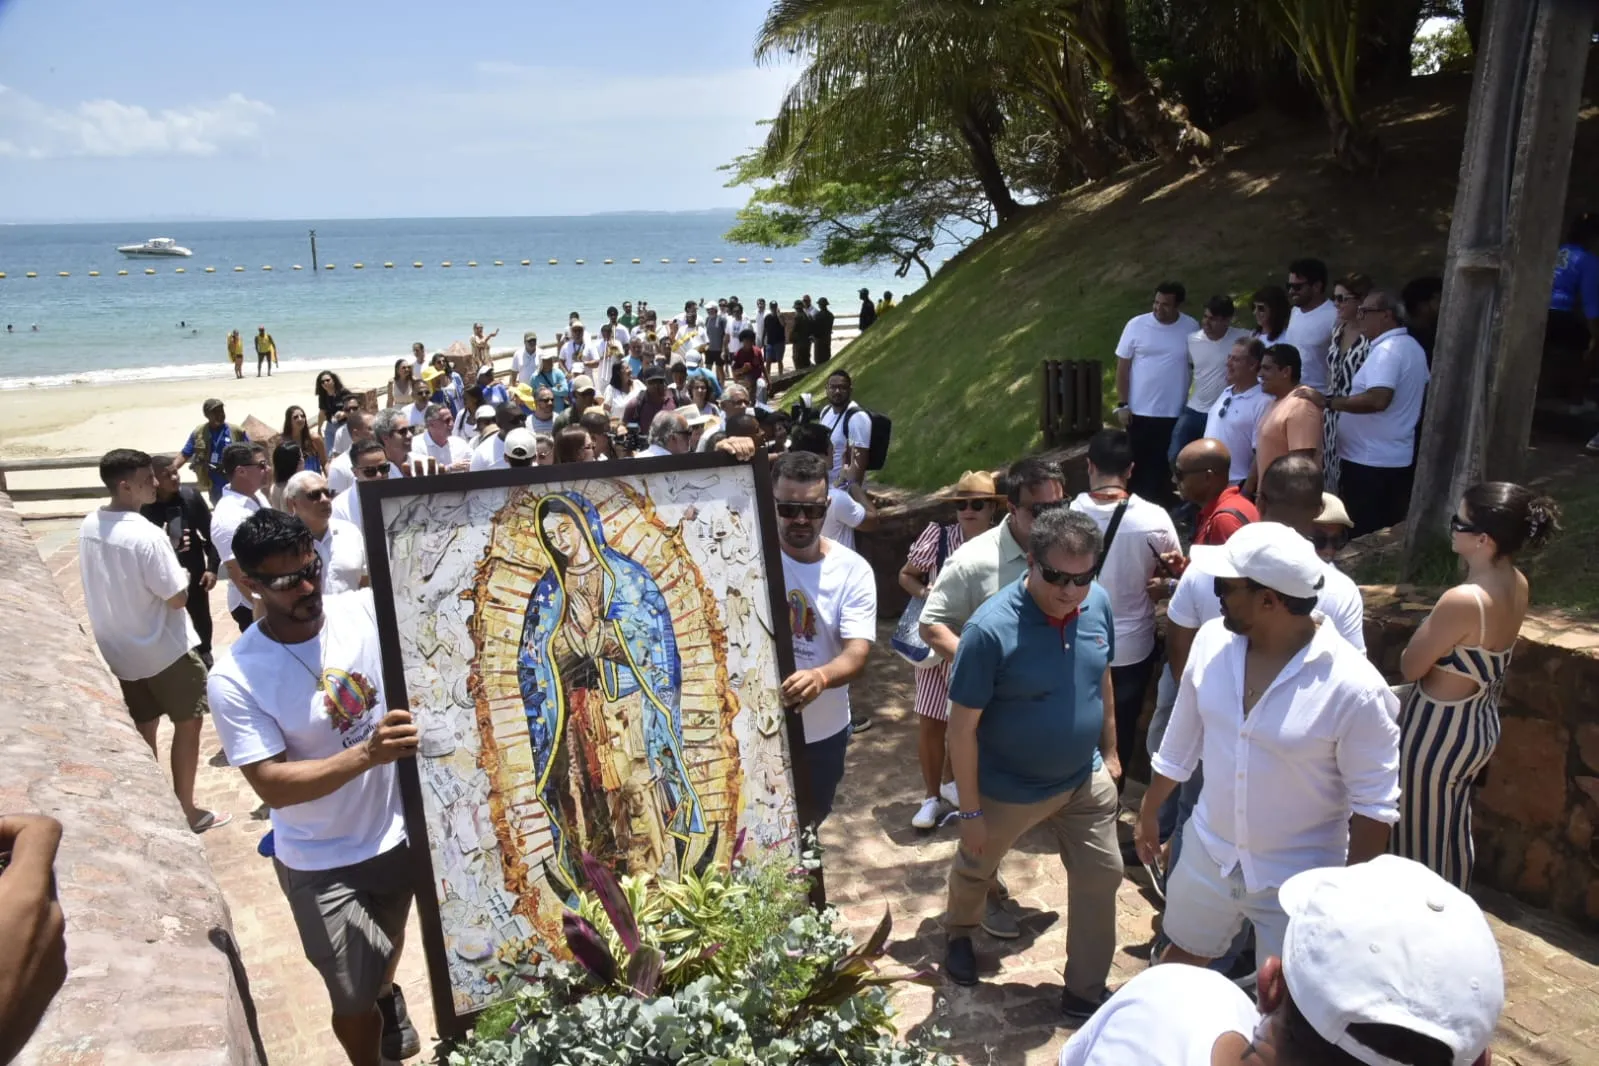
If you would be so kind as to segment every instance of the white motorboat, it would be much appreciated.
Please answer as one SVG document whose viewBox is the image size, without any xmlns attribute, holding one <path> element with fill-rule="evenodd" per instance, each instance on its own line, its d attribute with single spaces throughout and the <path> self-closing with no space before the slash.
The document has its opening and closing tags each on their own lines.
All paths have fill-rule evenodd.
<svg viewBox="0 0 1599 1066">
<path fill-rule="evenodd" d="M 173 239 L 164 237 L 156 237 L 139 244 L 132 244 L 118 247 L 117 251 L 127 257 L 134 258 L 182 257 L 189 257 L 193 254 L 190 249 L 177 245 Z"/>
</svg>

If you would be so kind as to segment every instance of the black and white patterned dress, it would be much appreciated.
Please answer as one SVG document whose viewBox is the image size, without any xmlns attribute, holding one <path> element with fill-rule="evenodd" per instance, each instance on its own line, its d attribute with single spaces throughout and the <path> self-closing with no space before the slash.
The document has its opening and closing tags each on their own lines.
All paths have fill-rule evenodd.
<svg viewBox="0 0 1599 1066">
<path fill-rule="evenodd" d="M 1363 335 L 1346 351 L 1340 351 L 1339 338 L 1342 330 L 1357 328 L 1351 323 L 1340 323 L 1335 329 L 1328 346 L 1329 397 L 1345 397 L 1350 395 L 1353 378 L 1363 365 L 1369 353 L 1371 341 Z M 1337 433 L 1338 413 L 1329 408 L 1324 413 L 1324 471 L 1325 491 L 1337 495 L 1338 489 L 1339 457 L 1337 447 Z"/>
</svg>

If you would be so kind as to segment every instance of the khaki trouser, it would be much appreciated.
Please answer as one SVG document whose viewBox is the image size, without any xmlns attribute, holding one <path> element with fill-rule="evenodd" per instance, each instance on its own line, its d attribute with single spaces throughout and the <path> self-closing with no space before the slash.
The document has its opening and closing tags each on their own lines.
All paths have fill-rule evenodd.
<svg viewBox="0 0 1599 1066">
<path fill-rule="evenodd" d="M 1028 829 L 1043 823 L 1054 836 L 1067 876 L 1068 890 L 1066 988 L 1074 994 L 1096 1003 L 1104 990 L 1116 947 L 1116 894 L 1125 871 L 1116 834 L 1117 789 L 1110 775 L 1101 768 L 1077 788 L 1031 804 L 1012 804 L 981 797 L 986 836 L 984 855 L 972 858 L 963 846 L 958 848 L 950 873 L 945 927 L 950 938 L 972 935 L 984 914 L 987 891 L 1001 860 Z"/>
</svg>

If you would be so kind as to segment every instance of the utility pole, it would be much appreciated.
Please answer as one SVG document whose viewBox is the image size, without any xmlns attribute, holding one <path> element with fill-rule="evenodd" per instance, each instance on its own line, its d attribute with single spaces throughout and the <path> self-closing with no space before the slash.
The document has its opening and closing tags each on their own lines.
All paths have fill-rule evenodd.
<svg viewBox="0 0 1599 1066">
<path fill-rule="evenodd" d="M 321 269 L 317 255 L 316 240 L 316 232 L 314 228 L 309 231 L 311 254 L 311 269 L 319 274 Z"/>
<path fill-rule="evenodd" d="M 1485 476 L 1513 480 L 1521 475 L 1529 434 L 1552 270 L 1564 208 L 1585 64 L 1591 44 L 1593 14 L 1587 0 L 1491 0 L 1484 24 L 1471 94 L 1458 187 L 1449 238 L 1438 334 L 1405 540 L 1403 575 L 1409 581 L 1449 560 L 1447 523 L 1466 487 Z"/>
</svg>

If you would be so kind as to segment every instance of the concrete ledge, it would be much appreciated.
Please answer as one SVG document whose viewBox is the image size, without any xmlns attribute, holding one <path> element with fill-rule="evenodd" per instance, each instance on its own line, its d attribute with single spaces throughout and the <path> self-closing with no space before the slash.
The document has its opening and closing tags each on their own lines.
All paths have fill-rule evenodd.
<svg viewBox="0 0 1599 1066">
<path fill-rule="evenodd" d="M 170 785 L 131 723 L 114 679 L 99 658 L 91 637 L 75 621 L 8 498 L 0 493 L 0 749 L 6 756 L 6 772 L 0 776 L 0 811 L 49 813 L 65 826 L 56 871 L 67 930 L 69 977 L 36 1034 L 16 1061 L 29 1066 L 160 1063 L 164 1066 L 250 1065 L 263 1062 L 245 975 L 234 941 L 231 919 L 199 837 L 189 832 Z"/>
</svg>

